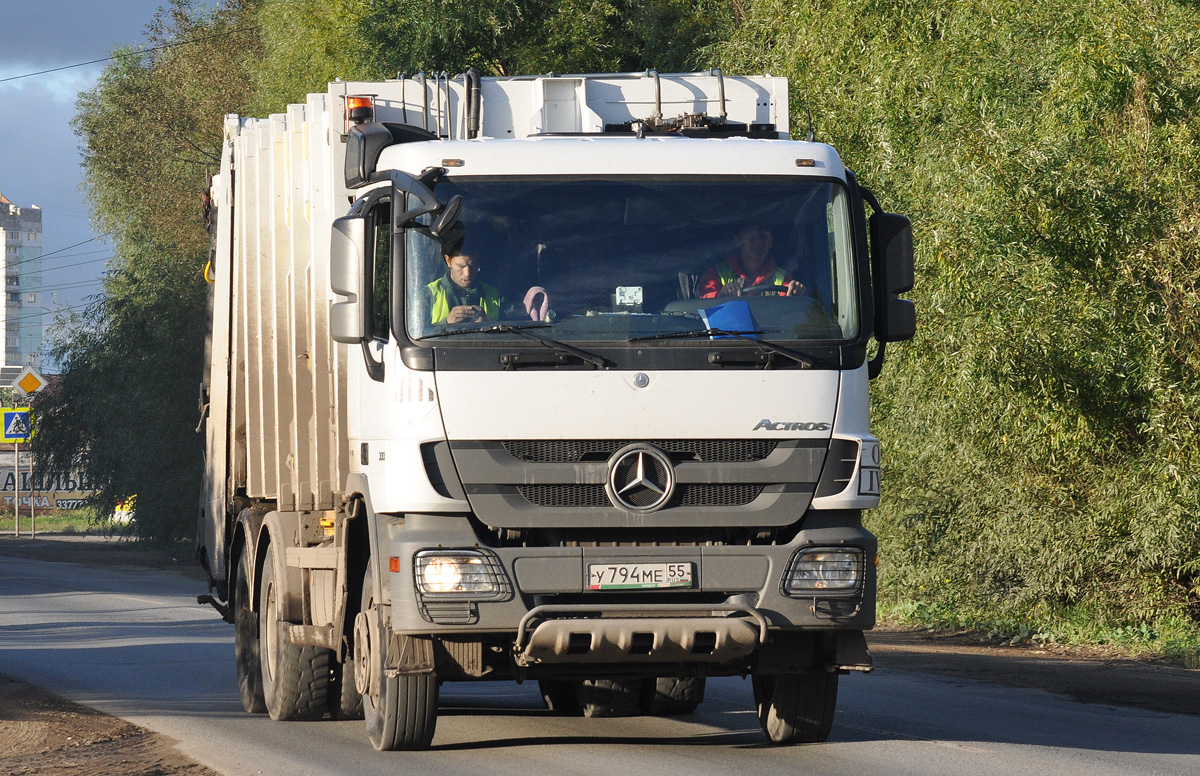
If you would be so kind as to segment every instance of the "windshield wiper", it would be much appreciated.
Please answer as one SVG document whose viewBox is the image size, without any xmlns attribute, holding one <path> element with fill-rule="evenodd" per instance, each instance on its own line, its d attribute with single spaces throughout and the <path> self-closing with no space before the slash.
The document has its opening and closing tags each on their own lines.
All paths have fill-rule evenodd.
<svg viewBox="0 0 1200 776">
<path fill-rule="evenodd" d="M 568 353 L 599 369 L 609 368 L 610 364 L 606 359 L 561 341 L 528 331 L 532 329 L 549 328 L 552 324 L 543 323 L 530 325 L 497 324 L 479 328 L 461 329 L 450 331 L 445 331 L 420 338 L 425 339 L 479 333 L 510 333 L 538 343 L 548 348 L 560 350 Z"/>
<path fill-rule="evenodd" d="M 770 352 L 790 358 L 806 368 L 811 368 L 815 366 L 815 362 L 812 358 L 792 349 L 749 335 L 757 335 L 763 333 L 758 330 L 729 330 L 717 328 L 704 329 L 664 333 L 631 338 L 629 342 L 687 338 L 717 337 L 719 336 L 737 338 L 751 342 Z"/>
</svg>

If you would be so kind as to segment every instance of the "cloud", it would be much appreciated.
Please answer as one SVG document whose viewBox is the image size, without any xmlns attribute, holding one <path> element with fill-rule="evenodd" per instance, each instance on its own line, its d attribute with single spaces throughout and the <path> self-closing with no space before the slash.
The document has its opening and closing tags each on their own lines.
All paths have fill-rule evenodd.
<svg viewBox="0 0 1200 776">
<path fill-rule="evenodd" d="M 19 64 L 29 72 L 107 57 L 115 46 L 144 44 L 144 30 L 159 7 L 168 4 L 163 0 L 39 0 L 20 4 L 20 11 L 6 12 L 0 28 L 0 71 L 7 71 Z"/>
<path fill-rule="evenodd" d="M 79 141 L 68 124 L 74 113 L 74 102 L 47 101 L 45 93 L 40 89 L 7 90 L 2 94 L 4 113 L 0 126 L 5 141 L 0 146 L 0 189 L 11 201 L 20 206 L 38 205 L 43 211 L 44 248 L 47 252 L 91 238 L 92 234 L 80 184 L 81 180 Z M 98 275 L 100 264 L 72 268 L 64 273 L 72 279 Z M 48 261 L 46 269 L 58 266 Z"/>
<path fill-rule="evenodd" d="M 10 81 L 0 81 L 0 97 L 7 101 L 14 99 L 51 100 L 72 110 L 79 92 L 93 87 L 102 70 L 102 65 L 92 65 Z M 9 68 L 0 66 L 0 80 L 8 76 Z M 0 119 L 0 125 L 7 126 L 7 114 L 5 119 Z M 7 105 L 5 113 L 9 113 Z"/>
<path fill-rule="evenodd" d="M 38 0 L 7 5 L 0 26 L 0 80 L 61 67 L 67 69 L 0 82 L 0 190 L 18 206 L 38 205 L 43 211 L 43 247 L 47 253 L 93 238 L 81 184 L 79 141 L 70 127 L 79 91 L 92 88 L 105 63 L 69 68 L 82 62 L 107 58 L 116 47 L 146 45 L 145 31 L 160 6 L 169 6 L 169 0 Z M 46 260 L 42 278 L 47 288 L 99 278 L 108 252 L 105 243 L 97 241 Z M 76 301 L 96 289 L 63 289 L 58 299 Z M 194 0 L 193 7 L 214 7 L 216 0 Z M 9 5 L 21 5 L 9 12 Z"/>
</svg>

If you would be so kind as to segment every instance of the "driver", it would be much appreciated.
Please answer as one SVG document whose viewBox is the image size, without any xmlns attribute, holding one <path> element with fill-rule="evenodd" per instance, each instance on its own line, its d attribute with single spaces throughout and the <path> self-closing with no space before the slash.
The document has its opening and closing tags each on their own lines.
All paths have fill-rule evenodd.
<svg viewBox="0 0 1200 776">
<path fill-rule="evenodd" d="M 497 288 L 478 279 L 479 268 L 475 258 L 462 250 L 462 242 L 448 247 L 443 257 L 447 268 L 444 275 L 426 286 L 426 302 L 430 311 L 431 320 L 433 324 L 493 321 L 499 320 L 502 310 L 506 317 L 510 317 L 514 309 L 504 310 L 504 299 Z M 529 290 L 523 301 L 524 312 L 534 321 L 543 320 L 546 316 L 549 300 L 544 288 L 536 286 Z"/>
<path fill-rule="evenodd" d="M 762 285 L 778 286 L 779 288 L 750 293 L 754 294 L 795 296 L 806 293 L 805 287 L 776 265 L 768 255 L 774 240 L 769 230 L 759 225 L 748 225 L 739 230 L 735 236 L 736 252 L 705 272 L 698 281 L 697 291 L 699 298 L 711 298 L 743 295 L 743 290 Z"/>
</svg>

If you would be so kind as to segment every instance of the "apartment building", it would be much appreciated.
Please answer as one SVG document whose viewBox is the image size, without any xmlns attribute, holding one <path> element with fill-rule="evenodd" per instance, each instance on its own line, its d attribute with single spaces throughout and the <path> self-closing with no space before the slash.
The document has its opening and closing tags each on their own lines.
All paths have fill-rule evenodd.
<svg viewBox="0 0 1200 776">
<path fill-rule="evenodd" d="M 5 287 L 4 304 L 0 311 L 0 318 L 3 322 L 4 336 L 0 343 L 0 384 L 7 385 L 10 373 L 14 375 L 26 366 L 42 367 L 43 318 L 44 306 L 42 287 L 42 210 L 35 205 L 17 206 L 0 192 L 0 242 L 3 246 L 2 266 Z"/>
</svg>

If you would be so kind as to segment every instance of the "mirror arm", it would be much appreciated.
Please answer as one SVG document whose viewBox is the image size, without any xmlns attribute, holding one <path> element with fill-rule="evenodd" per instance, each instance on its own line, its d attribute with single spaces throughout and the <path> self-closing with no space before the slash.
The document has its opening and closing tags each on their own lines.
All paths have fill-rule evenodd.
<svg viewBox="0 0 1200 776">
<path fill-rule="evenodd" d="M 397 212 L 393 220 L 393 231 L 397 232 L 421 216 L 440 212 L 446 204 L 436 197 L 431 188 L 435 180 L 446 172 L 445 168 L 438 167 L 429 169 L 415 178 L 403 172 L 395 170 L 388 172 L 388 177 L 392 182 L 394 189 L 416 196 L 423 204 L 415 209 Z"/>
<path fill-rule="evenodd" d="M 869 359 L 867 363 L 868 367 L 868 378 L 873 381 L 881 372 L 885 359 L 886 342 L 877 341 L 878 348 L 874 356 Z"/>
<path fill-rule="evenodd" d="M 866 187 L 860 184 L 859 188 L 863 197 L 871 206 L 876 213 L 880 213 L 884 212 L 872 191 Z"/>
<path fill-rule="evenodd" d="M 376 361 L 370 350 L 369 339 L 364 339 L 361 344 L 362 349 L 367 372 L 371 379 L 377 382 L 383 382 L 385 374 L 385 364 L 381 361 Z"/>
</svg>

